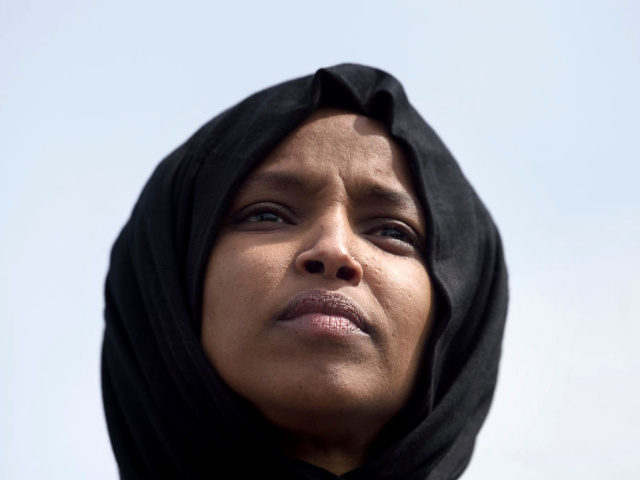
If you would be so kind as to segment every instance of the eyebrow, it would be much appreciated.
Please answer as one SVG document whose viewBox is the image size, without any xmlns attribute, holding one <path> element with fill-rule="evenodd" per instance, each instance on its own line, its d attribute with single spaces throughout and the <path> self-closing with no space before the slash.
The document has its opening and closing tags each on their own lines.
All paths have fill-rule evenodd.
<svg viewBox="0 0 640 480">
<path fill-rule="evenodd" d="M 298 173 L 274 170 L 274 171 L 257 171 L 247 179 L 241 189 L 264 188 L 279 190 L 285 190 L 292 189 L 303 194 L 312 194 L 322 189 L 322 182 L 315 182 Z M 416 200 L 408 193 L 384 186 L 380 184 L 363 185 L 354 192 L 348 192 L 349 198 L 364 204 L 385 204 L 409 213 L 420 215 Z"/>
<path fill-rule="evenodd" d="M 384 187 L 380 185 L 373 185 L 368 187 L 363 195 L 358 195 L 358 200 L 366 202 L 370 202 L 385 203 L 404 210 L 416 211 L 416 203 L 411 195 L 397 190 Z"/>
<path fill-rule="evenodd" d="M 290 172 L 280 171 L 257 171 L 247 178 L 242 186 L 242 189 L 250 189 L 256 187 L 267 187 L 275 189 L 284 189 L 293 188 L 297 190 L 305 190 L 309 187 L 309 182 L 307 182 L 300 176 Z"/>
</svg>

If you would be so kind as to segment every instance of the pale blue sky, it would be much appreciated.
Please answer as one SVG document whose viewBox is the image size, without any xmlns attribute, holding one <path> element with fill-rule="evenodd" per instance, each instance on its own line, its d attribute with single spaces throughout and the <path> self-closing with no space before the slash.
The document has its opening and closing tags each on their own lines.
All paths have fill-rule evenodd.
<svg viewBox="0 0 640 480">
<path fill-rule="evenodd" d="M 639 428 L 640 312 L 640 140 L 640 3 L 633 0 L 567 1 L 371 1 L 167 2 L 0 0 L 0 479 L 115 479 L 117 475 L 103 418 L 99 380 L 99 355 L 102 327 L 102 291 L 110 247 L 154 165 L 213 115 L 262 87 L 347 60 L 387 69 L 402 81 L 412 102 L 443 138 L 493 214 L 503 235 L 511 279 L 511 301 L 500 379 L 493 408 L 479 439 L 471 466 L 463 479 L 634 479 L 640 476 L 635 450 Z"/>
</svg>

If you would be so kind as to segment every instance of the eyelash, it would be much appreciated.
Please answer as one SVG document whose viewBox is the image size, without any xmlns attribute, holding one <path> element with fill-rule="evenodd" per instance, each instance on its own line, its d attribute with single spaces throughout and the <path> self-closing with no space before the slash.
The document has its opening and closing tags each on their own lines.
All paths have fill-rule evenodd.
<svg viewBox="0 0 640 480">
<path fill-rule="evenodd" d="M 259 217 L 261 215 L 271 215 L 276 218 L 276 221 L 268 220 L 263 220 L 267 222 L 280 223 L 284 223 L 284 222 L 281 216 L 268 211 L 263 211 L 265 212 L 257 212 L 247 217 L 247 221 L 252 222 L 259 222 L 262 220 L 250 220 L 255 217 Z"/>
<path fill-rule="evenodd" d="M 268 227 L 277 228 L 282 225 L 295 224 L 295 214 L 276 203 L 267 202 L 251 205 L 242 209 L 234 215 L 234 223 L 241 224 L 273 224 Z M 417 234 L 410 227 L 405 225 L 397 220 L 385 218 L 379 218 L 371 222 L 373 225 L 366 230 L 364 234 L 374 236 L 377 241 L 389 242 L 405 244 L 413 248 L 417 248 L 419 241 Z M 385 231 L 396 231 L 400 235 L 374 235 L 374 233 Z M 275 221 L 257 219 L 262 215 L 276 217 Z"/>
<path fill-rule="evenodd" d="M 294 223 L 292 219 L 293 215 L 292 213 L 284 212 L 284 207 L 279 206 L 278 204 L 267 202 L 268 203 L 263 203 L 252 205 L 241 210 L 235 215 L 236 219 L 236 222 L 241 223 L 245 222 L 252 223 L 275 223 L 279 224 L 288 223 Z M 277 217 L 282 221 L 268 221 L 250 220 L 261 215 L 270 215 Z"/>
<path fill-rule="evenodd" d="M 403 242 L 412 245 L 410 246 L 415 246 L 416 242 L 415 235 L 408 228 L 401 225 L 392 220 L 390 223 L 384 223 L 374 229 L 370 231 L 373 232 L 390 231 L 392 230 L 400 234 L 401 238 L 398 238 L 398 236 L 392 235 L 379 235 L 380 237 L 387 238 L 391 240 Z M 390 222 L 385 219 L 383 221 Z"/>
</svg>

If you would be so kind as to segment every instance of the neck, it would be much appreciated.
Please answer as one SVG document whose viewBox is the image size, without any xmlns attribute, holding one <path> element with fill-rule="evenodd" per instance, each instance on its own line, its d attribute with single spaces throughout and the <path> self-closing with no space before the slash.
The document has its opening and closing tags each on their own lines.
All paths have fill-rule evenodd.
<svg viewBox="0 0 640 480">
<path fill-rule="evenodd" d="M 279 408 L 263 414 L 272 427 L 281 450 L 289 456 L 320 467 L 337 475 L 341 475 L 364 464 L 371 446 L 389 419 L 387 412 L 373 412 L 364 408 L 356 409 L 336 409 L 320 412 L 307 409 L 295 409 L 290 407 L 285 409 Z"/>
<path fill-rule="evenodd" d="M 362 465 L 366 456 L 367 447 L 370 442 L 363 443 L 355 442 L 351 439 L 327 439 L 304 435 L 286 434 L 283 439 L 283 446 L 286 453 L 292 457 L 322 468 L 331 472 L 337 475 L 341 475 Z"/>
</svg>

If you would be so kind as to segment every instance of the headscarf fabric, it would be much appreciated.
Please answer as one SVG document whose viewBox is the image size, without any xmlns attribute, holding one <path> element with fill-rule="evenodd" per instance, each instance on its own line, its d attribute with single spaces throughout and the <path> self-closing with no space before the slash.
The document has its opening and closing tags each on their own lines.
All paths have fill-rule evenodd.
<svg viewBox="0 0 640 480">
<path fill-rule="evenodd" d="M 385 123 L 391 136 L 403 147 L 417 194 L 425 212 L 428 233 L 425 262 L 436 291 L 437 310 L 416 388 L 405 408 L 383 432 L 366 464 L 340 477 L 352 480 L 411 479 L 446 480 L 458 478 L 469 463 L 477 434 L 487 414 L 495 387 L 507 306 L 507 277 L 500 237 L 493 221 L 445 145 L 409 102 L 399 82 L 385 71 L 354 64 L 342 64 L 260 91 L 212 119 L 160 163 L 145 186 L 130 217 L 113 246 L 105 288 L 105 328 L 102 353 L 102 388 L 107 425 L 122 479 L 204 479 L 227 478 L 338 479 L 328 471 L 282 454 L 270 440 L 273 430 L 251 405 L 228 388 L 206 357 L 201 345 L 200 332 L 204 274 L 217 231 L 235 193 L 245 177 L 282 139 L 320 107 L 340 107 Z"/>
</svg>

